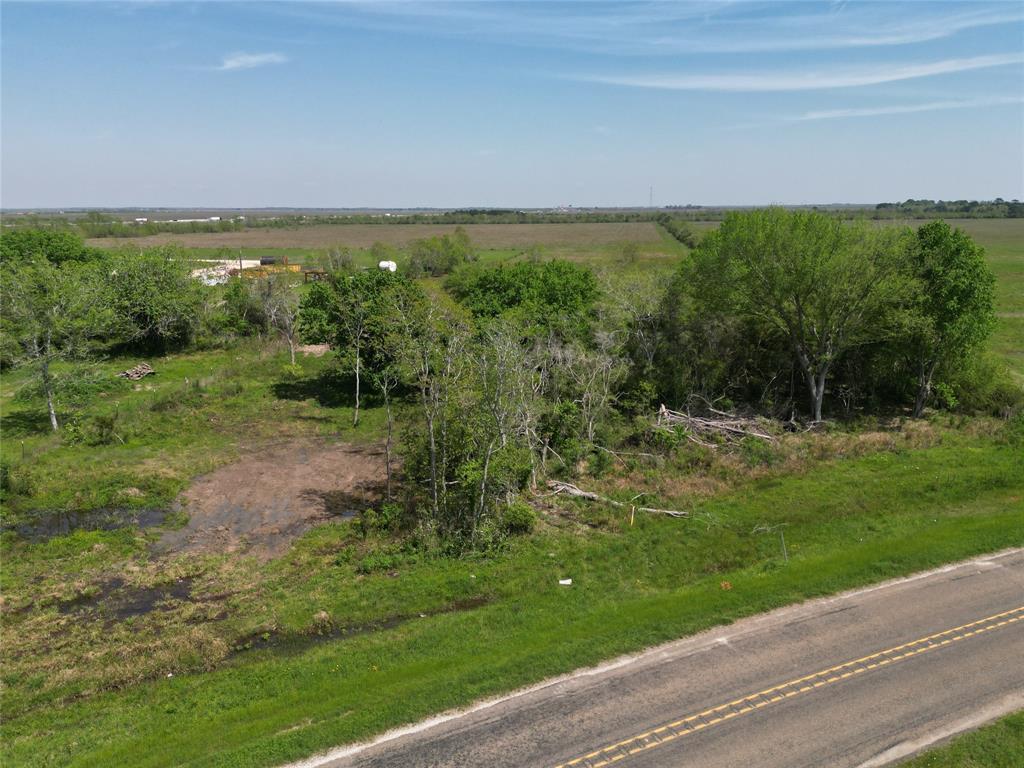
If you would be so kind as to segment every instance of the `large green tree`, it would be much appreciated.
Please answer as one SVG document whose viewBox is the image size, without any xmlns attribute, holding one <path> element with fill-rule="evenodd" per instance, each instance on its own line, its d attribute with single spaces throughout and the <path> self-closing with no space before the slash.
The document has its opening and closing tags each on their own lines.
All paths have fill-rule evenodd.
<svg viewBox="0 0 1024 768">
<path fill-rule="evenodd" d="M 885 311 L 902 289 L 899 266 L 907 241 L 907 232 L 896 229 L 872 229 L 814 212 L 771 208 L 762 210 L 729 213 L 718 230 L 707 236 L 693 253 L 687 276 L 695 302 L 705 311 L 746 316 L 775 330 L 786 339 L 806 383 L 812 420 L 820 421 L 828 378 L 836 361 L 853 346 L 881 339 L 885 334 Z"/>
<path fill-rule="evenodd" d="M 938 220 L 920 227 L 910 254 L 911 269 L 920 286 L 910 314 L 910 355 L 917 378 L 917 391 L 913 414 L 920 418 L 931 394 L 934 375 L 939 366 L 953 364 L 964 359 L 988 337 L 994 325 L 994 294 L 995 278 L 985 261 L 984 250 L 960 229 L 953 229 L 944 221 Z"/>
</svg>

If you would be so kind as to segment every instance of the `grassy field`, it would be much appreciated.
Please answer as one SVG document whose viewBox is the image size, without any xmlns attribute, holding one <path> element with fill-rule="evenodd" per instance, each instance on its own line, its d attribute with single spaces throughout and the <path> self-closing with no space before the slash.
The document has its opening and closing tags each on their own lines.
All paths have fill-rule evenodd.
<svg viewBox="0 0 1024 768">
<path fill-rule="evenodd" d="M 949 744 L 930 751 L 918 757 L 901 764 L 903 768 L 1017 768 L 1024 764 L 1024 712 L 1020 712 L 978 730 L 959 737 Z"/>
<path fill-rule="evenodd" d="M 257 228 L 238 232 L 179 234 L 162 234 L 136 238 L 99 238 L 88 241 L 92 245 L 115 248 L 118 243 L 129 242 L 144 246 L 175 242 L 191 248 L 327 248 L 337 246 L 365 249 L 376 242 L 403 247 L 414 240 L 447 234 L 454 231 L 456 225 L 406 224 L 353 224 L 349 225 L 315 225 L 291 228 Z M 470 224 L 462 226 L 476 245 L 485 249 L 557 245 L 590 246 L 612 243 L 659 243 L 661 239 L 657 225 L 647 222 L 624 223 L 546 224 Z"/>
<path fill-rule="evenodd" d="M 52 436 L 40 400 L 18 394 L 22 373 L 4 374 L 0 396 L 5 439 L 0 447 L 18 493 L 4 497 L 4 525 L 29 523 L 28 538 L 6 529 L 0 542 L 4 650 L 1 671 L 3 765 L 268 766 L 622 653 L 781 605 L 1024 542 L 1024 454 L 999 420 L 938 415 L 926 422 L 860 421 L 822 434 L 788 435 L 771 449 L 714 452 L 689 443 L 651 464 L 639 458 L 585 477 L 587 487 L 620 499 L 645 490 L 653 505 L 690 510 L 689 520 L 638 517 L 634 525 L 610 508 L 537 500 L 542 520 L 534 535 L 511 539 L 497 552 L 458 560 L 431 555 L 399 539 L 368 533 L 347 519 L 299 534 L 285 555 L 268 561 L 230 551 L 157 551 L 162 536 L 185 521 L 172 502 L 194 477 L 274 444 L 306 446 L 314 441 L 372 446 L 381 436 L 384 410 L 370 398 L 358 429 L 352 429 L 348 381 L 331 373 L 332 357 L 300 357 L 300 372 L 287 370 L 284 350 L 247 342 L 232 348 L 154 358 L 157 375 L 133 385 L 112 376 L 139 359 L 108 360 L 86 377 L 65 412 L 84 439 Z M 1011 364 L 1024 346 L 1024 337 L 1005 325 L 1021 300 L 1016 288 L 1024 277 L 1024 221 L 970 221 L 999 276 L 1000 330 L 995 347 Z M 634 261 L 624 262 L 621 242 L 548 242 L 537 248 L 617 272 L 672 268 L 683 247 L 656 229 Z M 53 535 L 30 524 L 66 525 L 108 508 L 140 523 Z M 89 445 L 90 419 L 117 414 L 117 441 Z M 508 246 L 482 250 L 482 260 L 520 258 L 523 248 Z M 299 259 L 313 251 L 296 245 L 287 252 Z M 776 530 L 784 530 L 788 553 L 784 558 Z M 556 584 L 572 576 L 571 590 Z"/>
<path fill-rule="evenodd" d="M 991 347 L 1007 364 L 1019 383 L 1024 384 L 1024 220 L 1018 219 L 1000 220 L 961 220 L 954 223 L 969 233 L 985 247 L 988 261 L 997 277 L 997 326 L 991 342 Z"/>
</svg>

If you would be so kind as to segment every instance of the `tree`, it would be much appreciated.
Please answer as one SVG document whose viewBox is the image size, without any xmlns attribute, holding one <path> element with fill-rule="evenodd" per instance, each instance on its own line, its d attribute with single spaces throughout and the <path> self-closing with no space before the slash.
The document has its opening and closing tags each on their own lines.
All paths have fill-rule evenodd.
<svg viewBox="0 0 1024 768">
<path fill-rule="evenodd" d="M 426 298 L 422 291 L 415 283 L 403 278 L 397 278 L 386 281 L 384 289 L 377 296 L 372 309 L 368 346 L 368 358 L 371 380 L 380 391 L 385 404 L 386 420 L 385 456 L 386 462 L 386 499 L 392 499 L 392 474 L 394 421 L 392 405 L 393 393 L 404 382 L 407 372 L 403 364 L 408 360 L 413 339 L 422 334 L 423 319 L 425 315 Z"/>
<path fill-rule="evenodd" d="M 68 262 L 87 262 L 101 260 L 106 254 L 100 249 L 87 247 L 81 237 L 73 232 L 63 230 L 16 229 L 0 234 L 0 257 L 3 261 L 14 260 L 24 261 L 39 257 L 58 265 Z"/>
<path fill-rule="evenodd" d="M 111 296 L 97 268 L 70 263 L 60 267 L 41 257 L 27 261 L 4 261 L 0 266 L 0 325 L 4 336 L 14 341 L 15 363 L 34 367 L 45 394 L 50 423 L 54 432 L 59 430 L 51 365 L 57 361 L 86 357 L 97 343 L 118 333 L 118 318 L 111 305 Z"/>
<path fill-rule="evenodd" d="M 510 503 L 515 493 L 527 484 L 534 468 L 532 445 L 539 445 L 536 428 L 539 388 L 539 370 L 522 342 L 522 329 L 505 321 L 489 324 L 477 333 L 455 313 L 443 312 L 428 304 L 423 307 L 419 329 L 406 335 L 412 341 L 406 348 L 406 368 L 419 392 L 425 427 L 407 433 L 405 468 L 413 492 L 428 495 L 420 509 L 429 509 L 429 525 L 448 548 L 478 548 L 492 540 L 489 532 L 496 531 L 502 502 Z"/>
<path fill-rule="evenodd" d="M 339 354 L 343 363 L 354 375 L 354 401 L 353 426 L 358 425 L 361 399 L 361 383 L 365 364 L 375 351 L 372 339 L 375 329 L 379 329 L 382 310 L 381 296 L 399 281 L 407 282 L 404 277 L 389 272 L 373 269 L 349 275 L 338 274 L 328 283 L 314 284 L 300 305 L 296 322 L 302 339 L 308 343 L 317 343 L 317 340 L 329 341 Z"/>
<path fill-rule="evenodd" d="M 417 240 L 410 244 L 410 256 L 408 272 L 411 277 L 419 277 L 425 275 L 437 277 L 449 273 L 462 264 L 472 261 L 476 258 L 470 238 L 462 227 L 458 227 L 450 234 Z"/>
<path fill-rule="evenodd" d="M 299 301 L 286 276 L 278 274 L 271 274 L 259 281 L 255 288 L 255 292 L 259 299 L 263 314 L 269 330 L 276 330 L 288 344 L 291 365 L 296 365 L 295 349 L 298 332 L 298 323 Z"/>
<path fill-rule="evenodd" d="M 597 334 L 593 350 L 578 343 L 556 345 L 552 351 L 555 367 L 566 380 L 583 422 L 584 432 L 587 441 L 594 444 L 598 422 L 609 413 L 617 398 L 617 390 L 627 371 L 626 361 L 622 354 L 620 339 L 612 332 L 602 331 Z"/>
<path fill-rule="evenodd" d="M 601 273 L 601 293 L 606 297 L 602 323 L 603 327 L 625 329 L 627 334 L 624 349 L 631 362 L 631 386 L 634 396 L 641 398 L 653 393 L 653 380 L 655 373 L 655 361 L 660 341 L 659 303 L 664 299 L 663 278 L 660 274 L 645 271 L 623 278 L 620 274 Z"/>
<path fill-rule="evenodd" d="M 185 345 L 191 340 L 199 322 L 204 290 L 202 284 L 191 276 L 193 262 L 184 250 L 177 246 L 160 246 L 140 251 L 122 249 L 112 254 L 103 264 L 110 293 L 112 310 L 122 319 L 129 332 L 127 340 L 148 350 L 164 351 L 170 347 Z"/>
<path fill-rule="evenodd" d="M 953 229 L 944 221 L 938 220 L 920 227 L 910 254 L 910 264 L 913 275 L 920 285 L 911 315 L 910 351 L 917 378 L 917 391 L 913 413 L 915 418 L 920 417 L 931 393 L 933 378 L 939 366 L 962 360 L 986 339 L 994 326 L 994 294 L 995 278 L 985 261 L 984 250 L 960 229 Z"/>
<path fill-rule="evenodd" d="M 323 344 L 333 341 L 339 312 L 338 299 L 332 285 L 325 281 L 318 281 L 311 284 L 304 296 L 300 300 L 297 317 L 297 327 L 299 337 L 304 344 Z"/>
<path fill-rule="evenodd" d="M 819 213 L 773 208 L 728 214 L 719 230 L 705 237 L 695 251 L 687 277 L 696 302 L 708 311 L 726 314 L 733 312 L 761 321 L 785 336 L 807 385 L 812 419 L 820 422 L 827 378 L 836 360 L 854 346 L 880 338 L 886 332 L 879 319 L 901 288 L 897 268 L 907 240 L 907 232 L 898 229 L 870 230 L 863 225 L 852 225 Z"/>
</svg>

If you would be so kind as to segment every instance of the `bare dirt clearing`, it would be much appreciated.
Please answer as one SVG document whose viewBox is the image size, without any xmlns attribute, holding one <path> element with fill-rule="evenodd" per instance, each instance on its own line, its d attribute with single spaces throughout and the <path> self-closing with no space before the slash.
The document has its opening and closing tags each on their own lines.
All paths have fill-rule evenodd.
<svg viewBox="0 0 1024 768">
<path fill-rule="evenodd" d="M 365 248 L 376 242 L 402 247 L 413 240 L 452 233 L 457 225 L 395 224 L 353 224 L 348 225 L 314 225 L 290 228 L 256 228 L 239 232 L 175 234 L 167 233 L 135 238 L 94 238 L 87 241 L 90 245 L 111 248 L 130 243 L 142 247 L 170 243 L 178 243 L 187 247 L 272 248 L 324 248 L 334 246 Z M 650 222 L 628 222 L 624 223 L 534 224 L 478 224 L 462 225 L 475 245 L 485 248 L 523 247 L 533 245 L 595 245 L 624 242 L 661 243 L 661 236 L 655 224 Z"/>
<path fill-rule="evenodd" d="M 190 521 L 184 528 L 165 534 L 157 544 L 158 550 L 166 552 L 196 551 L 211 552 L 245 551 L 266 559 L 281 554 L 294 538 L 317 523 L 356 515 L 377 502 L 385 475 L 384 455 L 378 447 L 303 441 L 270 446 L 198 479 L 180 498 Z"/>
</svg>

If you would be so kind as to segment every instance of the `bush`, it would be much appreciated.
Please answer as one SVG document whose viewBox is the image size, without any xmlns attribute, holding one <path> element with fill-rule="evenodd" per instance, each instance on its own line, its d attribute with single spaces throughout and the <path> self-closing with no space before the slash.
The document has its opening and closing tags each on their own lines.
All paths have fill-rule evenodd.
<svg viewBox="0 0 1024 768">
<path fill-rule="evenodd" d="M 556 260 L 542 263 L 522 261 L 509 266 L 489 267 L 472 266 L 461 269 L 446 282 L 446 288 L 477 317 L 495 317 L 511 310 L 518 310 L 535 322 L 548 325 L 563 316 L 577 322 L 590 313 L 598 297 L 597 280 L 588 268 L 566 261 Z"/>
<path fill-rule="evenodd" d="M 397 533 L 401 527 L 404 515 L 401 506 L 393 503 L 383 503 L 379 510 L 368 509 L 364 512 L 359 521 L 359 526 L 364 536 L 371 532 L 385 534 Z"/>
<path fill-rule="evenodd" d="M 7 458 L 1 458 L 0 463 L 0 499 L 12 495 L 29 496 L 32 492 L 32 484 L 28 469 L 23 465 L 13 465 Z"/>
<path fill-rule="evenodd" d="M 1020 447 L 1024 447 L 1024 408 L 1019 408 L 1008 420 L 1002 430 L 1002 439 L 1011 446 Z"/>
<path fill-rule="evenodd" d="M 935 387 L 938 403 L 947 408 L 967 413 L 978 413 L 1006 417 L 1024 404 L 1024 392 L 1014 381 L 1006 366 L 994 356 L 986 354 L 973 357 L 956 370 L 947 372 Z"/>
<path fill-rule="evenodd" d="M 409 277 L 414 278 L 425 276 L 437 277 L 448 274 L 461 265 L 475 260 L 476 256 L 469 238 L 463 227 L 457 227 L 452 234 L 414 241 L 410 247 L 411 253 L 407 272 Z"/>
<path fill-rule="evenodd" d="M 518 500 L 507 506 L 502 515 L 502 526 L 505 532 L 510 535 L 522 535 L 531 533 L 535 527 L 538 519 L 535 510 L 525 502 Z"/>
<path fill-rule="evenodd" d="M 357 572 L 364 575 L 382 571 L 388 571 L 393 570 L 402 565 L 411 565 L 419 561 L 418 553 L 406 551 L 397 546 L 389 546 L 370 553 L 360 561 L 356 568 Z"/>
</svg>

